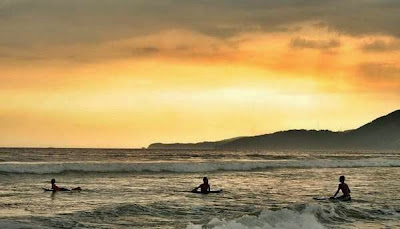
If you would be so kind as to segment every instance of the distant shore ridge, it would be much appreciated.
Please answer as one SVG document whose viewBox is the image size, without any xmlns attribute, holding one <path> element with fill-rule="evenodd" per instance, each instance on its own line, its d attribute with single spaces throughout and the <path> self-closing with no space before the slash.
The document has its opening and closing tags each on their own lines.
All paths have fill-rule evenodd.
<svg viewBox="0 0 400 229">
<path fill-rule="evenodd" d="M 193 143 L 174 143 L 170 144 L 156 143 L 149 145 L 148 149 L 185 149 L 208 150 L 216 149 L 225 150 L 267 149 L 323 149 L 400 149 L 400 109 L 389 114 L 378 118 L 356 129 L 338 132 L 327 130 L 293 130 L 281 131 L 269 134 L 246 137 L 239 137 L 220 141 L 216 141 Z"/>
</svg>

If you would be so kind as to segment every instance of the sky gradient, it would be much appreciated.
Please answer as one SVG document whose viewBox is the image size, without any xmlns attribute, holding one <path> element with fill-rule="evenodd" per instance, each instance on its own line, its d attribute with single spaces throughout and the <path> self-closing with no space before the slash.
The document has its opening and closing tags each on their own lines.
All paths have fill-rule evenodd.
<svg viewBox="0 0 400 229">
<path fill-rule="evenodd" d="M 237 0 L 233 1 L 181 0 L 150 1 L 144 0 L 72 0 L 68 1 L 48 0 L 0 0 L 0 146 L 69 147 L 142 147 L 154 142 L 194 142 L 268 133 L 289 129 L 320 129 L 343 130 L 355 128 L 375 118 L 400 108 L 400 0 L 326 1 L 319 0 L 293 1 Z"/>
</svg>

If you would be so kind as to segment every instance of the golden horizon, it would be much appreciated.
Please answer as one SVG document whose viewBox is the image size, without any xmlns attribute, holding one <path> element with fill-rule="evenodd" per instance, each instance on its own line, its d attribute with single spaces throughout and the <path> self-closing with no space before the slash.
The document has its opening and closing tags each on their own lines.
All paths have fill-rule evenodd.
<svg viewBox="0 0 400 229">
<path fill-rule="evenodd" d="M 71 10 L 72 3 L 55 3 L 51 6 L 47 0 L 39 0 L 40 7 L 30 9 L 28 3 L 6 2 L 0 6 L 4 13 L 0 31 L 0 146 L 85 147 L 139 148 L 155 142 L 194 142 L 268 133 L 288 129 L 322 129 L 339 130 L 352 129 L 400 107 L 400 32 L 393 21 L 399 15 L 388 12 L 378 21 L 373 17 L 384 5 L 373 1 L 363 5 L 365 12 L 358 12 L 359 16 L 374 23 L 365 23 L 353 19 L 353 14 L 344 12 L 341 19 L 328 7 L 307 3 L 298 11 L 299 5 L 287 3 L 264 3 L 260 5 L 249 3 L 246 7 L 234 4 L 217 6 L 209 9 L 209 17 L 200 13 L 196 3 L 188 0 L 183 10 L 172 9 L 167 4 L 117 1 L 109 4 L 89 2 L 80 6 L 87 14 Z M 175 12 L 167 17 L 157 12 L 158 8 Z M 77 13 L 70 21 L 59 15 L 68 15 Z M 319 17 L 314 12 L 319 10 L 327 15 Z M 345 3 L 333 3 L 336 7 L 346 7 Z M 347 6 L 356 9 L 360 7 L 355 3 Z M 247 12 L 249 16 L 243 18 L 243 12 Z M 23 17 L 32 19 L 24 22 Z"/>
</svg>

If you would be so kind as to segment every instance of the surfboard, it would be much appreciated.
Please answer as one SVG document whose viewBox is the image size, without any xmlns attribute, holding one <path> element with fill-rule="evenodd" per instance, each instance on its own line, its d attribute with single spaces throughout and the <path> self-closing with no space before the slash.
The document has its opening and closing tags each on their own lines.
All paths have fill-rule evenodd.
<svg viewBox="0 0 400 229">
<path fill-rule="evenodd" d="M 328 201 L 335 202 L 340 201 L 342 202 L 351 201 L 351 198 L 349 199 L 332 198 L 328 197 L 313 197 L 314 200 L 321 201 Z"/>
<path fill-rule="evenodd" d="M 201 191 L 190 191 L 193 193 L 203 194 L 216 193 L 220 193 L 224 190 L 221 189 L 219 190 L 212 190 L 206 193 L 202 193 Z"/>
<path fill-rule="evenodd" d="M 72 190 L 64 188 L 60 188 L 60 190 L 56 191 L 52 189 L 45 188 L 41 188 L 44 190 L 42 191 L 49 192 L 47 191 L 55 192 L 62 191 L 66 192 L 65 191 L 69 192 L 74 191 L 79 191 L 83 190 L 79 187 L 77 187 L 73 189 Z"/>
<path fill-rule="evenodd" d="M 70 192 L 73 190 L 65 189 L 61 189 L 56 191 L 52 189 L 43 188 L 44 191 L 47 192 Z"/>
<path fill-rule="evenodd" d="M 330 200 L 330 198 L 328 197 L 313 197 L 314 200 L 321 201 Z"/>
</svg>

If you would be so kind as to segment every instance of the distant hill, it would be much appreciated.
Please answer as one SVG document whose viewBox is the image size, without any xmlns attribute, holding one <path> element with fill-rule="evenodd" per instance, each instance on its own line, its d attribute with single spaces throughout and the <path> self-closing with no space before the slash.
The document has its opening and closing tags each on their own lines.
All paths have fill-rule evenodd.
<svg viewBox="0 0 400 229">
<path fill-rule="evenodd" d="M 400 149 L 400 109 L 389 114 L 376 119 L 371 122 L 356 129 L 342 132 L 335 132 L 327 130 L 294 130 L 282 131 L 270 134 L 247 137 L 242 137 L 213 142 L 209 142 L 182 144 L 178 143 L 170 144 L 155 143 L 150 145 L 148 149 L 228 149 L 232 150 L 241 149 Z"/>
<path fill-rule="evenodd" d="M 203 150 L 211 149 L 215 149 L 221 147 L 221 146 L 230 142 L 241 138 L 242 137 L 238 137 L 236 138 L 226 139 L 224 140 L 212 142 L 209 141 L 196 143 L 169 143 L 171 144 L 155 143 L 149 145 L 148 149 L 205 149 Z"/>
</svg>

